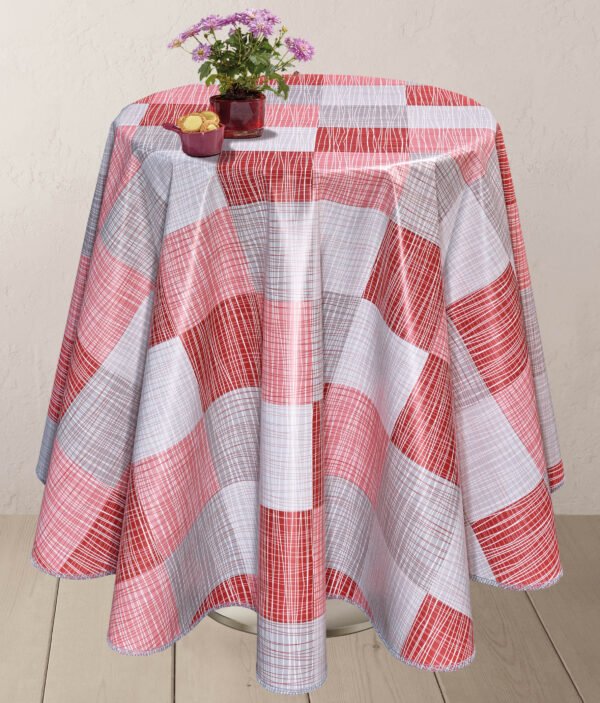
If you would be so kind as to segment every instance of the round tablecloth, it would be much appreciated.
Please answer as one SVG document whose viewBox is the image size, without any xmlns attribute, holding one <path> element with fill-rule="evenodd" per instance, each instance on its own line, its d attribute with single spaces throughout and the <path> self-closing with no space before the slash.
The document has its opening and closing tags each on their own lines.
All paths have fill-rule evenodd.
<svg viewBox="0 0 600 703">
<path fill-rule="evenodd" d="M 156 93 L 125 107 L 112 123 L 94 195 L 55 380 L 37 473 L 45 485 L 32 556 L 37 567 L 66 579 L 116 574 L 108 638 L 115 651 L 145 655 L 168 647 L 214 609 L 236 604 L 258 612 L 257 679 L 266 688 L 288 694 L 320 687 L 326 676 L 325 599 L 345 599 L 365 610 L 388 650 L 403 663 L 444 672 L 468 665 L 475 656 L 470 601 L 470 579 L 519 591 L 549 586 L 562 576 L 550 493 L 563 483 L 563 470 L 516 201 L 501 130 L 488 108 L 449 90 L 392 80 L 334 75 L 292 75 L 288 102 L 269 95 L 262 139 L 226 140 L 222 155 L 198 160 L 181 153 L 178 136 L 159 125 L 206 106 L 213 89 L 194 84 Z"/>
</svg>

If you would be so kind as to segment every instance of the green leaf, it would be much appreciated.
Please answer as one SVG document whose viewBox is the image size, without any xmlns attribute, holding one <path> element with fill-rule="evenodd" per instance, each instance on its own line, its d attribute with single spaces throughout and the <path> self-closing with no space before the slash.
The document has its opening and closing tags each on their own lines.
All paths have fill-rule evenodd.
<svg viewBox="0 0 600 703">
<path fill-rule="evenodd" d="M 289 92 L 289 87 L 282 76 L 276 73 L 274 73 L 269 76 L 269 78 L 275 80 L 277 84 L 278 88 L 278 92 L 282 94 L 286 99 Z"/>
<path fill-rule="evenodd" d="M 199 80 L 202 81 L 208 77 L 212 70 L 212 64 L 209 62 L 204 62 L 201 66 L 198 71 Z"/>
</svg>

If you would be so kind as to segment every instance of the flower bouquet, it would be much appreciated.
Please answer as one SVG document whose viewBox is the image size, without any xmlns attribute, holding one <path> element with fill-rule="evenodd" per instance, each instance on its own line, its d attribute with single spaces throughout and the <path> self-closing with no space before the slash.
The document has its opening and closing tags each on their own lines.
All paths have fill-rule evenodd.
<svg viewBox="0 0 600 703">
<path fill-rule="evenodd" d="M 225 126 L 225 137 L 234 138 L 260 136 L 264 125 L 264 109 L 265 91 L 271 91 L 286 100 L 289 90 L 283 73 L 293 67 L 297 61 L 308 61 L 314 56 L 314 47 L 305 39 L 288 37 L 287 29 L 276 15 L 265 9 L 248 9 L 227 16 L 209 15 L 180 34 L 168 44 L 169 49 L 178 47 L 191 54 L 193 60 L 201 64 L 198 70 L 199 80 L 208 85 L 218 83 L 220 93 L 210 97 L 211 107 Z"/>
</svg>

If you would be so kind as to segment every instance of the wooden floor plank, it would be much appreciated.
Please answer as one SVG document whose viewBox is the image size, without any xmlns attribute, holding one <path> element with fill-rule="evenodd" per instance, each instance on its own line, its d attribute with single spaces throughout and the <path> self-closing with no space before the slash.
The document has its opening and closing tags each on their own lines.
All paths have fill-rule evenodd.
<svg viewBox="0 0 600 703">
<path fill-rule="evenodd" d="M 434 675 L 403 663 L 393 657 L 379 640 L 372 629 L 357 634 L 329 639 L 327 643 L 328 669 L 328 677 L 323 687 L 309 694 L 311 703 L 415 703 L 443 703 L 443 699 Z"/>
<path fill-rule="evenodd" d="M 177 643 L 176 654 L 176 703 L 262 703 L 274 703 L 284 699 L 264 689 L 256 681 L 255 675 L 256 659 L 256 636 L 238 631 L 218 623 L 207 617 Z M 285 700 L 308 703 L 308 696 L 304 695 L 295 696 L 286 695 Z"/>
<path fill-rule="evenodd" d="M 22 703 L 40 703 L 43 688 L 55 602 L 57 585 L 56 580 L 46 576 L 32 566 L 30 556 L 36 520 L 33 516 L 0 516 L 0 700 Z"/>
<path fill-rule="evenodd" d="M 564 574 L 560 581 L 552 588 L 530 593 L 529 596 L 540 618 L 572 677 L 583 699 L 590 702 L 600 701 L 600 516 L 557 516 L 557 524 L 560 553 Z"/>
<path fill-rule="evenodd" d="M 526 593 L 472 582 L 471 587 L 476 655 L 471 665 L 453 672 L 437 674 L 447 703 L 565 703 L 580 703 L 580 698 L 547 635 Z"/>
<path fill-rule="evenodd" d="M 171 703 L 172 656 L 169 650 L 149 656 L 129 656 L 117 654 L 110 649 L 106 640 L 114 580 L 113 575 L 90 580 L 61 580 L 60 584 L 49 660 L 44 703 L 81 703 L 88 700 L 97 703 Z"/>
</svg>

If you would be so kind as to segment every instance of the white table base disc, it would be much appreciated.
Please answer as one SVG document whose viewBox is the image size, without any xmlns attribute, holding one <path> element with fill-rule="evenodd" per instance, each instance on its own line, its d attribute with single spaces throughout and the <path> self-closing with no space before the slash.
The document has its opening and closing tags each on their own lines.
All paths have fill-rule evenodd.
<svg viewBox="0 0 600 703">
<path fill-rule="evenodd" d="M 372 624 L 366 614 L 359 608 L 345 601 L 333 599 L 327 599 L 326 606 L 327 637 L 333 637 L 351 634 L 372 628 Z M 208 614 L 215 621 L 232 628 L 253 634 L 257 633 L 257 616 L 256 612 L 248 608 L 236 606 L 231 606 L 214 610 Z"/>
</svg>

